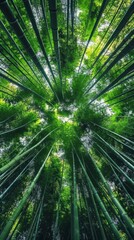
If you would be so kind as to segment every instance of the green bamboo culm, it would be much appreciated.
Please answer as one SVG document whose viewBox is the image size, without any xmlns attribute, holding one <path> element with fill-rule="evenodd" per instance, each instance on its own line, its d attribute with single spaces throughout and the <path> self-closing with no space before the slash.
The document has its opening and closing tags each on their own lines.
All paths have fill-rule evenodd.
<svg viewBox="0 0 134 240">
<path fill-rule="evenodd" d="M 62 92 L 62 79 L 61 64 L 60 55 L 59 40 L 58 26 L 57 15 L 57 1 L 55 0 L 50 0 L 49 3 L 50 16 L 51 22 L 52 33 L 53 35 L 53 40 L 55 52 L 58 68 L 59 76 L 60 80 L 61 90 Z"/>
<path fill-rule="evenodd" d="M 50 154 L 52 150 L 52 148 L 51 148 L 46 158 L 45 159 L 45 160 L 39 170 L 37 174 L 33 180 L 30 186 L 24 195 L 18 206 L 13 213 L 12 217 L 9 220 L 3 230 L 0 236 L 0 239 L 3 240 L 7 239 L 8 236 L 11 230 L 14 223 L 17 219 L 17 218 L 21 212 L 25 204 L 34 188 L 36 183 L 39 178 L 44 167 L 46 162 L 49 157 Z"/>
<path fill-rule="evenodd" d="M 72 179 L 73 183 L 72 196 L 72 205 L 71 209 L 72 211 L 71 215 L 72 215 L 71 235 L 71 239 L 74 240 L 78 240 L 80 239 L 79 228 L 78 206 L 77 203 L 78 199 L 77 201 L 77 192 L 76 177 L 76 172 L 75 163 L 74 154 L 72 150 Z"/>
<path fill-rule="evenodd" d="M 88 175 L 79 157 L 78 158 L 78 159 L 80 163 L 81 166 L 86 178 L 90 188 L 92 189 L 94 196 L 100 207 L 106 218 L 113 233 L 116 238 L 117 239 L 121 239 L 121 237 L 118 230 L 117 229 L 111 218 L 104 205 L 97 192 Z"/>
<path fill-rule="evenodd" d="M 129 217 L 128 217 L 126 212 L 123 208 L 119 202 L 116 197 L 114 197 L 113 193 L 110 187 L 105 178 L 99 169 L 96 165 L 95 162 L 89 154 L 90 162 L 91 160 L 96 170 L 98 175 L 100 178 L 102 182 L 106 188 L 110 197 L 110 198 L 113 202 L 119 211 L 120 215 L 120 216 L 123 220 L 125 224 L 129 230 L 133 238 L 134 232 L 134 228 L 133 223 Z"/>
<path fill-rule="evenodd" d="M 0 174 L 2 174 L 3 173 L 14 165 L 23 157 L 25 156 L 30 152 L 40 145 L 46 138 L 52 134 L 52 132 L 56 131 L 54 130 L 51 131 L 51 132 L 47 134 L 44 138 L 32 147 L 27 150 L 19 155 L 18 155 L 8 163 L 0 169 Z"/>
<path fill-rule="evenodd" d="M 23 31 L 21 27 L 15 18 L 9 6 L 5 0 L 3 0 L 0 4 L 0 8 L 10 24 L 24 47 L 32 59 L 34 63 L 39 70 L 45 78 L 45 79 L 54 93 L 57 98 L 57 95 L 53 88 L 53 87 L 47 75 L 35 54 L 32 47 L 31 46 L 29 42 L 25 36 Z"/>
</svg>

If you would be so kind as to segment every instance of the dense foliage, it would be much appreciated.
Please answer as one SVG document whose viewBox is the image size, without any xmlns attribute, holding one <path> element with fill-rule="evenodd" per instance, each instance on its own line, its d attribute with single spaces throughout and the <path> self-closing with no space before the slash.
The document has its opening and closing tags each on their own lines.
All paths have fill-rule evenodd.
<svg viewBox="0 0 134 240">
<path fill-rule="evenodd" d="M 134 2 L 130 0 L 52 0 L 0 0 L 0 7 L 0 107 L 0 174 L 1 188 L 0 195 L 2 206 L 0 217 L 1 227 L 1 240 L 8 239 L 23 239 L 70 240 L 97 240 L 134 239 L 133 211 L 134 129 L 134 100 L 134 66 L 133 53 L 134 39 L 133 22 Z"/>
</svg>

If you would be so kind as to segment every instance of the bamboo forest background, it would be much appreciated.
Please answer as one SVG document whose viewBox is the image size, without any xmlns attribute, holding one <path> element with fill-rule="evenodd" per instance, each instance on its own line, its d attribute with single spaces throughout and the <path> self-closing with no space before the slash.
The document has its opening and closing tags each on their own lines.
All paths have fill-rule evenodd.
<svg viewBox="0 0 134 240">
<path fill-rule="evenodd" d="M 0 7 L 0 132 L 0 137 L 1 211 L 0 215 L 1 229 L 0 239 L 15 239 L 76 240 L 101 240 L 134 239 L 133 208 L 134 132 L 134 64 L 133 55 L 134 37 L 133 22 L 134 2 L 129 0 L 15 0 L 0 0 Z"/>
</svg>

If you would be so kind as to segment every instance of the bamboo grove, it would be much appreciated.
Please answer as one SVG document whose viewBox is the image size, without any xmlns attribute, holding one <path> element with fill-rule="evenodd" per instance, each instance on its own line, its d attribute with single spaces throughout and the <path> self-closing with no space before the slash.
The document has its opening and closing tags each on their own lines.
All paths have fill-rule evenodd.
<svg viewBox="0 0 134 240">
<path fill-rule="evenodd" d="M 46 240 L 116 240 L 134 240 L 133 207 L 134 136 L 134 61 L 133 57 L 134 37 L 133 22 L 134 2 L 129 0 L 24 0 L 0 0 L 0 160 L 0 195 L 1 203 L 0 222 L 1 240 L 9 239 Z"/>
</svg>

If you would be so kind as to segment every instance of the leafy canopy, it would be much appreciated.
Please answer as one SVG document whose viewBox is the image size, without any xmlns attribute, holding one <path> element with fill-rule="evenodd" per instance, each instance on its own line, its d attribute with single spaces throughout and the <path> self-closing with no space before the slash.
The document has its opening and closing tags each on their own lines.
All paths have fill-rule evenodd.
<svg viewBox="0 0 134 240">
<path fill-rule="evenodd" d="M 133 210 L 133 181 L 132 176 L 133 170 L 134 134 L 134 103 L 133 99 L 134 93 L 133 79 L 134 75 L 133 50 L 134 43 L 133 34 L 133 20 L 134 2 L 121 0 L 89 0 L 69 0 L 63 1 L 57 0 L 7 0 L 0 0 L 0 27 L 1 31 L 0 46 L 0 134 L 1 141 L 0 152 L 0 171 L 2 210 L 0 215 L 1 229 L 0 239 L 59 239 L 63 240 L 70 239 L 74 240 L 121 239 L 134 239 Z"/>
</svg>

